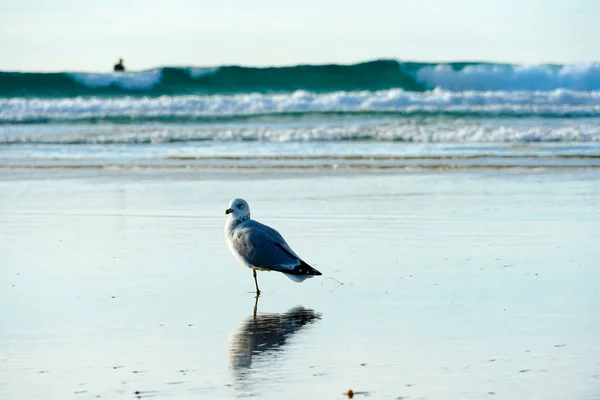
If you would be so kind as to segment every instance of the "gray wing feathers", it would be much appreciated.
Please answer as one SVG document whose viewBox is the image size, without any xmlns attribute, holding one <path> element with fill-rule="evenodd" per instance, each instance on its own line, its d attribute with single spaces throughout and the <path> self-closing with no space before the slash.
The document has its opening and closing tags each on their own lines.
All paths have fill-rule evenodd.
<svg viewBox="0 0 600 400">
<path fill-rule="evenodd" d="M 277 267 L 277 269 L 291 269 L 300 264 L 300 259 L 289 247 L 281 235 L 276 230 L 258 222 L 253 220 L 248 220 L 243 225 L 236 229 L 233 239 L 234 244 L 239 254 L 245 258 L 253 266 L 259 268 L 269 268 Z"/>
</svg>

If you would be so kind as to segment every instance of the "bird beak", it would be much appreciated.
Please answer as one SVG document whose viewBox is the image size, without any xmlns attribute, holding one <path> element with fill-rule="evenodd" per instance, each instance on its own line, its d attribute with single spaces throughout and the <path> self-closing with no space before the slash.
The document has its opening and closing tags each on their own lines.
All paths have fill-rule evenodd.
<svg viewBox="0 0 600 400">
<path fill-rule="evenodd" d="M 231 213 L 234 211 L 230 208 L 229 208 L 225 210 L 225 213 L 226 215 Z"/>
</svg>

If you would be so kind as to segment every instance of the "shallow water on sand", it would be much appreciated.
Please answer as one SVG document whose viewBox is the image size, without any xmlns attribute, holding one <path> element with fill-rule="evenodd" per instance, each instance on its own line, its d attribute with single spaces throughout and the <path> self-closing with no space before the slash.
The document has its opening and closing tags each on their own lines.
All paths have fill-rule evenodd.
<svg viewBox="0 0 600 400">
<path fill-rule="evenodd" d="M 179 172 L 164 176 L 143 170 L 122 175 L 104 171 L 81 175 L 77 170 L 56 174 L 41 171 L 18 180 L 0 180 L 0 212 L 2 239 L 0 258 L 0 397 L 13 399 L 116 398 L 212 398 L 254 397 L 268 399 L 342 398 L 352 388 L 356 397 L 437 399 L 596 398 L 600 395 L 600 352 L 596 339 L 600 326 L 600 229 L 600 178 L 593 169 L 551 171 L 507 171 L 495 170 L 345 175 L 332 173 L 240 178 L 233 172 L 209 179 Z M 299 254 L 324 275 L 297 285 L 279 273 L 258 273 L 263 293 L 256 305 L 251 271 L 240 266 L 229 252 L 223 238 L 224 210 L 230 198 L 240 196 L 249 201 L 253 217 L 278 229 Z"/>
</svg>

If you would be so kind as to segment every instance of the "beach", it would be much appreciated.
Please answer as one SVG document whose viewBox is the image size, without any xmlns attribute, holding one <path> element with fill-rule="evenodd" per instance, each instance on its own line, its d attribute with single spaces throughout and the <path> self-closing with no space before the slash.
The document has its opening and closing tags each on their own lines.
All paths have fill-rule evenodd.
<svg viewBox="0 0 600 400">
<path fill-rule="evenodd" d="M 596 334 L 600 329 L 599 243 L 600 190 L 598 170 L 594 166 L 551 168 L 311 168 L 156 168 L 121 168 L 34 168 L 10 167 L 5 156 L 0 183 L 0 216 L 3 241 L 0 257 L 0 318 L 0 397 L 9 399 L 120 398 L 225 398 L 252 397 L 264 399 L 343 398 L 351 388 L 355 398 L 422 399 L 596 399 L 600 394 L 600 354 Z M 324 274 L 298 285 L 279 273 L 258 272 L 262 293 L 256 305 L 251 271 L 239 265 L 228 251 L 223 235 L 224 209 L 234 196 L 248 200 L 253 218 L 277 228 L 304 260 Z"/>
<path fill-rule="evenodd" d="M 210 398 L 305 399 L 598 399 L 600 395 L 600 350 L 596 344 L 600 325 L 600 229 L 600 92 L 598 63 L 518 65 L 483 62 L 417 62 L 376 60 L 350 65 L 163 67 L 117 73 L 0 71 L 0 399 Z M 257 300 L 252 272 L 238 263 L 227 247 L 223 231 L 230 199 L 247 199 L 254 219 L 277 229 L 303 260 L 324 274 L 299 284 L 276 272 L 257 272 L 262 294 Z"/>
</svg>

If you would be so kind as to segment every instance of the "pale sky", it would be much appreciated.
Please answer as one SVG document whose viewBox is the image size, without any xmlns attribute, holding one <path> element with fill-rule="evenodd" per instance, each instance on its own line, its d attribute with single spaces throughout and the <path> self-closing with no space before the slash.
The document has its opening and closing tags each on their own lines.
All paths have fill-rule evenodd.
<svg viewBox="0 0 600 400">
<path fill-rule="evenodd" d="M 76 0 L 0 0 L 0 71 L 109 71 L 120 56 L 129 70 L 138 70 L 167 65 L 192 66 L 212 66 L 230 64 L 258 66 L 306 63 L 349 63 L 384 58 L 412 61 L 490 61 L 520 63 L 574 63 L 600 60 L 600 0 L 311 0 L 297 1 L 275 0 L 108 0 L 98 1 Z"/>
</svg>

